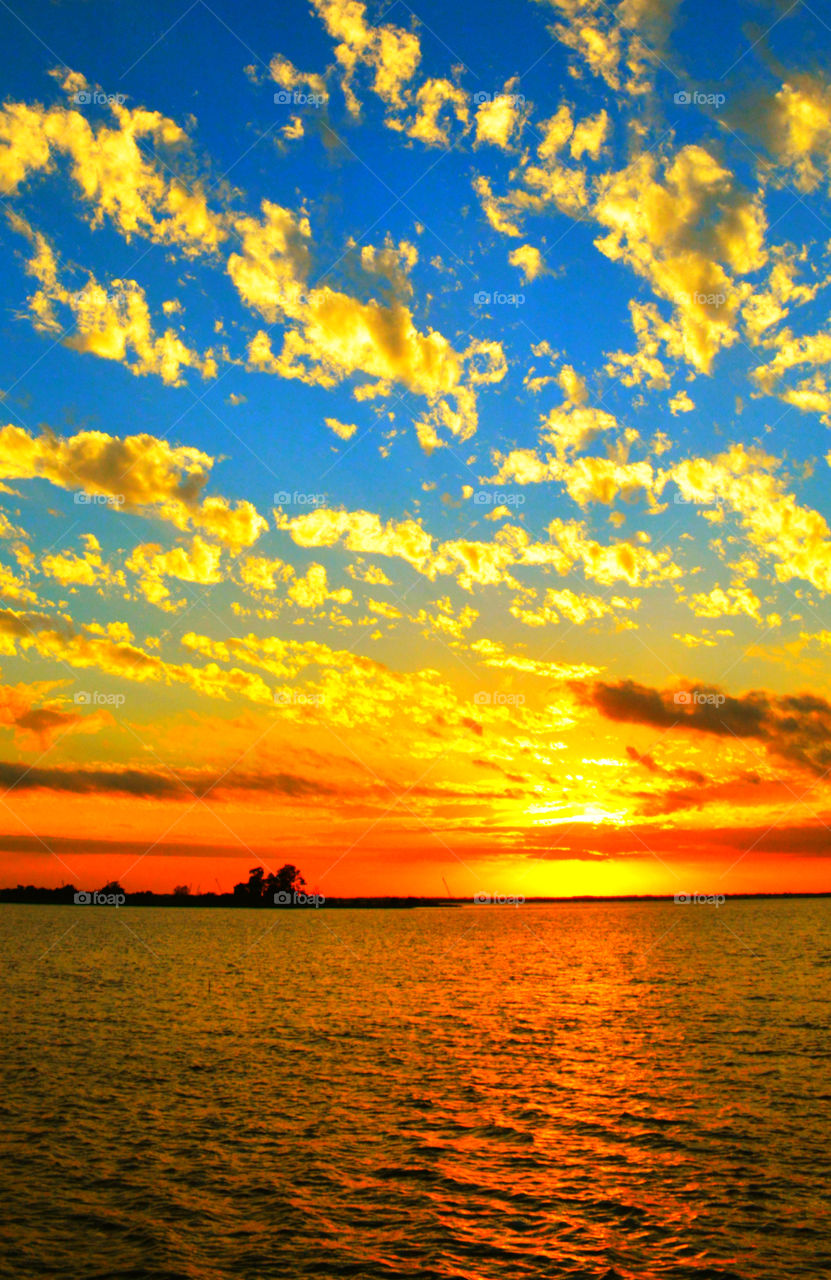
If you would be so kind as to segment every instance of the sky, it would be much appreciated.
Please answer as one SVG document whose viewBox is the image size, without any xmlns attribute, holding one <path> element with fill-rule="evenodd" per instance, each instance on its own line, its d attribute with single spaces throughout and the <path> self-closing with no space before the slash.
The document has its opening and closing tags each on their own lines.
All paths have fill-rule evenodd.
<svg viewBox="0 0 831 1280">
<path fill-rule="evenodd" d="M 831 890 L 831 530 L 831 317 L 831 26 L 823 7 L 777 0 L 721 6 L 695 0 L 548 0 L 372 5 L 353 0 L 113 4 L 100 0 L 32 0 L 0 9 L 6 81 L 0 118 L 0 401 L 0 883 L 227 890 L 253 867 L 295 862 L 321 894 L 595 894 Z"/>
</svg>

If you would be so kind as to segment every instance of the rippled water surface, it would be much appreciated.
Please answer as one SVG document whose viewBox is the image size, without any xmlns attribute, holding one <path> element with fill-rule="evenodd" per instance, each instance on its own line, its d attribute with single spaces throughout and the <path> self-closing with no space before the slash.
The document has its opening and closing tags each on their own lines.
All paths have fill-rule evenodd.
<svg viewBox="0 0 831 1280">
<path fill-rule="evenodd" d="M 831 901 L 803 900 L 694 905 L 622 904 L 400 911 L 243 911 L 0 906 L 4 1035 L 2 1090 L 3 1274 L 15 1277 L 332 1277 L 587 1278 L 820 1277 L 831 1274 L 829 1205 Z"/>
</svg>

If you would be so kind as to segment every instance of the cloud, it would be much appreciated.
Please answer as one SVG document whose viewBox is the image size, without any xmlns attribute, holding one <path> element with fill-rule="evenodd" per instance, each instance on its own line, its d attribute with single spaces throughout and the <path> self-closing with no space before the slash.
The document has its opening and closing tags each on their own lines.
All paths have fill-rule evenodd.
<svg viewBox="0 0 831 1280">
<path fill-rule="evenodd" d="M 676 395 L 672 397 L 669 403 L 669 407 L 672 414 L 676 416 L 680 413 L 685 413 L 695 410 L 695 405 L 691 398 L 686 391 L 682 389 Z"/>
<path fill-rule="evenodd" d="M 372 585 L 392 586 L 392 582 L 380 567 L 373 565 L 366 565 L 360 560 L 355 564 L 347 565 L 347 572 L 353 579 Z"/>
<path fill-rule="evenodd" d="M 44 236 L 34 231 L 17 215 L 10 214 L 10 221 L 15 230 L 27 236 L 35 247 L 35 255 L 27 264 L 27 272 L 37 278 L 41 287 L 27 302 L 37 330 L 59 336 L 66 348 L 119 362 L 137 376 L 154 374 L 168 385 L 183 386 L 181 369 L 195 367 L 205 378 L 216 377 L 217 361 L 209 354 L 203 357 L 187 346 L 172 328 L 159 335 L 154 332 L 144 291 L 135 281 L 115 279 L 106 288 L 90 275 L 83 289 L 71 291 L 59 281 L 54 253 Z M 67 308 L 71 317 L 58 316 L 55 304 Z"/>
<path fill-rule="evenodd" d="M 509 253 L 509 262 L 520 269 L 524 283 L 532 282 L 548 272 L 542 255 L 537 248 L 529 244 L 524 244 Z"/>
<path fill-rule="evenodd" d="M 611 352 L 605 371 L 611 377 L 619 380 L 624 387 L 638 386 L 645 383 L 650 389 L 668 389 L 671 381 L 670 374 L 661 358 L 662 346 L 677 350 L 677 330 L 662 318 L 655 304 L 630 301 L 629 308 L 633 328 L 637 342 L 636 353 Z"/>
<path fill-rule="evenodd" d="M 473 187 L 479 199 L 483 211 L 492 228 L 501 234 L 513 237 L 520 237 L 521 233 L 517 224 L 518 216 L 516 210 L 506 198 L 494 196 L 491 182 L 485 175 L 479 174 L 473 178 Z"/>
<path fill-rule="evenodd" d="M 230 254 L 227 266 L 228 272 L 243 302 L 273 324 L 281 316 L 297 313 L 302 304 L 302 292 L 311 267 L 311 227 L 306 216 L 297 217 L 287 209 L 266 200 L 262 205 L 262 218 L 242 217 L 237 220 L 236 227 L 242 252 Z"/>
<path fill-rule="evenodd" d="M 687 600 L 688 607 L 699 617 L 714 618 L 726 616 L 736 616 L 744 614 L 761 623 L 760 609 L 761 601 L 748 587 L 728 587 L 726 591 L 717 585 L 708 592 L 694 595 Z"/>
<path fill-rule="evenodd" d="M 350 512 L 319 508 L 297 517 L 288 517 L 282 512 L 275 513 L 277 527 L 288 532 L 297 545 L 305 547 L 336 546 L 340 541 L 348 550 L 369 554 L 401 558 L 417 568 L 423 568 L 428 564 L 434 539 L 414 520 L 382 522 L 378 515 L 364 511 Z"/>
<path fill-rule="evenodd" d="M 23 103 L 7 103 L 0 111 L 0 191 L 13 196 L 32 173 L 48 170 L 51 161 L 50 144 L 43 127 L 42 108 L 36 107 L 32 108 Z"/>
<path fill-rule="evenodd" d="M 44 479 L 63 489 L 108 496 L 119 507 L 166 519 L 182 530 L 195 526 L 234 550 L 251 545 L 268 526 L 248 500 L 232 505 L 223 497 L 203 494 L 215 459 L 192 446 L 174 446 L 147 433 L 121 439 L 98 431 L 81 431 L 68 438 L 45 432 L 37 437 L 21 427 L 10 424 L 0 429 L 0 477 L 8 479 Z"/>
<path fill-rule="evenodd" d="M 812 773 L 824 775 L 831 765 L 831 703 L 811 693 L 776 695 L 763 691 L 753 691 L 736 698 L 712 686 L 700 686 L 695 690 L 660 690 L 625 680 L 614 683 L 596 681 L 592 684 L 574 683 L 573 689 L 579 702 L 592 707 L 610 720 L 647 725 L 653 728 L 695 732 L 721 737 L 758 740 L 774 755 Z M 684 701 L 676 701 L 679 692 Z"/>
<path fill-rule="evenodd" d="M 574 625 L 583 625 L 588 622 L 594 622 L 606 617 L 618 618 L 621 610 L 636 610 L 641 605 L 638 598 L 616 596 L 612 597 L 576 593 L 570 590 L 547 589 L 542 602 L 537 608 L 530 608 L 523 602 L 517 601 L 510 608 L 511 614 L 526 625 L 534 627 L 556 625 L 563 619 Z M 622 619 L 623 625 L 628 630 L 634 625 L 630 619 Z"/>
<path fill-rule="evenodd" d="M 421 58 L 420 43 L 416 35 L 392 24 L 372 25 L 366 21 L 367 7 L 359 0 L 313 0 L 314 6 L 320 16 L 329 35 L 336 41 L 335 56 L 342 70 L 341 85 L 349 110 L 354 116 L 360 113 L 360 104 L 354 89 L 354 82 L 360 66 L 369 69 L 373 74 L 372 89 L 388 108 L 401 108 L 404 104 L 403 91 L 415 74 Z"/>
<path fill-rule="evenodd" d="M 414 619 L 422 629 L 422 634 L 426 636 L 430 635 L 439 637 L 443 640 L 461 640 L 479 617 L 479 612 L 468 605 L 460 608 L 452 604 L 448 596 L 437 599 L 433 613 L 426 609 L 419 609 Z"/>
<path fill-rule="evenodd" d="M 10 601 L 15 601 L 20 603 L 37 604 L 37 595 L 26 583 L 26 582 L 5 565 L 0 562 L 0 596 Z"/>
<path fill-rule="evenodd" d="M 629 448 L 640 439 L 635 428 L 622 428 L 613 414 L 587 404 L 589 387 L 571 365 L 564 365 L 556 377 L 566 397 L 562 405 L 552 410 L 540 420 L 540 441 L 554 449 L 554 453 L 533 449 L 515 449 L 504 455 L 494 450 L 493 459 L 498 471 L 487 483 L 500 484 L 515 483 L 521 485 L 556 482 L 562 484 L 571 498 L 582 508 L 594 502 L 612 505 L 618 498 L 630 503 L 645 494 L 652 508 L 665 483 L 668 473 L 654 469 L 650 461 L 628 461 Z M 574 457 L 600 437 L 614 432 L 618 435 L 608 445 L 608 457 Z"/>
<path fill-rule="evenodd" d="M 269 65 L 269 70 L 272 80 L 286 90 L 306 89 L 317 95 L 327 96 L 326 91 L 326 83 L 323 77 L 315 73 L 301 72 L 294 66 L 288 58 L 278 53 L 271 58 Z"/>
<path fill-rule="evenodd" d="M 294 573 L 292 566 L 277 558 L 254 556 L 248 556 L 241 561 L 239 567 L 240 581 L 249 591 L 256 595 L 267 595 L 277 591 L 279 583 L 284 583 L 290 580 Z"/>
<path fill-rule="evenodd" d="M 115 585 L 125 586 L 125 578 L 121 571 L 113 569 L 103 561 L 100 544 L 95 536 L 90 534 L 81 535 L 81 540 L 84 544 L 84 552 L 80 555 L 71 551 L 48 554 L 41 559 L 39 567 L 42 573 L 55 579 L 63 586 L 73 587 L 78 585 L 93 586 Z"/>
<path fill-rule="evenodd" d="M 328 600 L 343 604 L 352 600 L 352 591 L 348 588 L 332 589 L 329 584 L 325 567 L 319 564 L 313 564 L 308 567 L 306 574 L 293 580 L 288 590 L 288 597 L 297 606 L 306 609 L 317 608 Z"/>
<path fill-rule="evenodd" d="M 731 120 L 736 126 L 760 141 L 772 157 L 781 172 L 775 175 L 782 181 L 791 181 L 803 192 L 813 191 L 829 177 L 829 155 L 831 151 L 831 85 L 824 74 L 793 73 L 774 94 L 760 92 L 743 101 L 738 109 L 731 112 Z"/>
<path fill-rule="evenodd" d="M 496 452 L 495 459 L 499 466 L 497 473 L 489 482 L 495 484 L 517 483 L 521 485 L 560 481 L 564 485 L 570 497 L 582 508 L 594 502 L 612 505 L 619 497 L 624 501 L 633 501 L 645 493 L 650 498 L 664 483 L 663 473 L 655 471 L 649 461 L 622 463 L 613 458 L 582 458 L 570 462 L 549 454 L 543 457 L 535 450 L 515 450 L 503 457 Z"/>
<path fill-rule="evenodd" d="M 13 195 L 34 174 L 52 173 L 58 159 L 67 158 L 71 178 L 90 209 L 90 224 L 97 228 L 106 217 L 127 240 L 137 234 L 159 243 L 172 245 L 189 255 L 215 251 L 227 234 L 222 215 L 210 209 L 198 178 L 179 178 L 176 170 L 190 163 L 191 144 L 188 136 L 175 122 L 161 114 L 116 103 L 109 104 L 116 123 L 92 125 L 83 112 L 59 106 L 46 109 L 40 104 L 7 103 L 0 111 L 0 191 Z M 147 158 L 151 150 L 159 163 Z"/>
<path fill-rule="evenodd" d="M 587 154 L 596 161 L 609 124 L 605 110 L 597 117 L 576 124 L 570 107 L 564 103 L 552 118 L 539 122 L 537 131 L 541 136 L 533 164 L 528 153 L 522 156 L 511 180 L 522 184 L 513 187 L 503 196 L 494 195 L 490 179 L 483 174 L 475 175 L 473 184 L 484 213 L 494 230 L 512 237 L 520 237 L 519 223 L 527 215 L 539 215 L 552 208 L 574 219 L 582 219 L 590 207 L 591 193 L 586 163 L 572 163 L 563 155 L 571 140 L 574 144 L 573 161 L 576 154 L 580 160 Z"/>
<path fill-rule="evenodd" d="M 633 586 L 646 585 L 680 576 L 680 569 L 672 563 L 670 551 L 653 552 L 644 544 L 622 542 L 605 546 L 588 537 L 584 524 L 556 519 L 548 525 L 549 543 L 533 542 L 525 530 L 513 525 L 502 526 L 491 543 L 458 538 L 438 543 L 421 525 L 411 520 L 383 523 L 377 515 L 364 511 L 351 512 L 321 508 L 294 518 L 275 512 L 278 528 L 287 532 L 298 546 L 311 547 L 344 545 L 348 550 L 403 559 L 432 581 L 438 575 L 454 575 L 465 590 L 477 585 L 518 585 L 509 571 L 516 566 L 550 566 L 563 575 L 579 564 L 586 576 L 606 586 L 621 579 Z"/>
<path fill-rule="evenodd" d="M 357 425 L 344 423 L 333 417 L 328 417 L 324 419 L 325 425 L 343 440 L 349 440 L 357 433 L 359 429 Z"/>
<path fill-rule="evenodd" d="M 672 158 L 662 162 L 653 152 L 642 152 L 622 170 L 599 178 L 592 212 L 595 219 L 609 230 L 594 243 L 611 260 L 624 262 L 650 283 L 657 294 L 673 304 L 674 319 L 661 333 L 670 355 L 707 374 L 718 351 L 737 341 L 736 321 L 742 304 L 750 294 L 750 286 L 734 278 L 757 270 L 765 263 L 765 217 L 760 200 L 740 187 L 730 172 L 701 145 L 692 144 L 681 148 Z"/>
<path fill-rule="evenodd" d="M 758 855 L 765 854 L 817 857 L 828 856 L 828 825 L 820 813 L 815 824 L 780 824 L 768 822 L 762 825 L 664 824 L 628 822 L 624 824 L 576 822 L 519 835 L 516 843 L 534 856 L 552 860 L 591 859 L 616 859 L 627 855 L 639 859 L 654 853 L 666 858 L 678 857 L 679 849 L 683 849 L 685 859 L 712 859 L 720 862 L 751 849 Z"/>
<path fill-rule="evenodd" d="M 66 619 L 41 612 L 0 609 L 0 641 L 8 653 L 33 651 L 46 659 L 78 669 L 96 668 L 110 675 L 140 683 L 181 684 L 208 697 L 226 701 L 232 696 L 239 696 L 260 704 L 273 705 L 273 693 L 260 677 L 237 668 L 224 672 L 214 664 L 203 667 L 165 662 L 162 658 L 134 644 L 100 636 L 92 626 L 77 627 Z"/>
<path fill-rule="evenodd" d="M 788 316 L 791 304 L 802 305 L 812 300 L 827 281 L 818 281 L 810 285 L 797 280 L 797 275 L 808 259 L 807 246 L 798 251 L 785 246 L 772 246 L 771 251 L 771 262 L 765 285 L 755 289 L 751 297 L 744 303 L 743 318 L 749 340 L 755 344 L 760 343 L 765 344 L 772 341 L 769 331 Z"/>
<path fill-rule="evenodd" d="M 44 790 L 77 795 L 121 795 L 164 801 L 211 795 L 214 799 L 227 798 L 229 794 L 244 792 L 266 792 L 270 795 L 290 798 L 332 795 L 334 790 L 319 780 L 312 780 L 288 773 L 266 774 L 247 774 L 240 770 L 217 774 L 183 769 L 182 774 L 130 768 L 110 769 L 83 767 L 69 768 L 28 766 L 0 760 L 0 786 L 17 791 Z"/>
<path fill-rule="evenodd" d="M 784 402 L 806 411 L 818 413 L 826 426 L 831 426 L 831 385 L 825 372 L 831 360 L 831 332 L 821 332 L 797 337 L 787 328 L 778 333 L 775 340 L 776 354 L 769 363 L 758 366 L 751 374 L 761 393 L 775 395 Z M 813 367 L 822 366 L 822 370 L 808 376 L 793 387 L 783 388 L 780 381 L 790 370 L 804 366 Z"/>
<path fill-rule="evenodd" d="M 535 659 L 520 653 L 508 650 L 502 643 L 486 638 L 472 642 L 470 649 L 486 667 L 514 671 L 557 682 L 563 682 L 571 680 L 584 681 L 598 674 L 600 668 L 587 664 L 575 664 Z"/>
<path fill-rule="evenodd" d="M 106 710 L 84 716 L 74 711 L 67 711 L 53 705 L 32 705 L 38 696 L 38 687 L 0 685 L 0 725 L 12 728 L 17 737 L 34 739 L 41 754 L 51 748 L 57 740 L 70 733 L 96 733 L 104 724 L 111 723 L 112 717 Z"/>
<path fill-rule="evenodd" d="M 361 270 L 370 277 L 372 284 L 387 285 L 385 295 L 388 299 L 413 297 L 414 289 L 410 274 L 418 261 L 418 250 L 412 242 L 403 239 L 396 244 L 388 234 L 383 245 L 363 244 L 360 250 L 360 260 Z"/>
<path fill-rule="evenodd" d="M 672 359 L 685 362 L 701 373 L 709 373 L 716 354 L 737 342 L 741 310 L 753 292 L 743 277 L 764 267 L 766 220 L 760 193 L 748 192 L 703 144 L 687 144 L 669 155 L 640 146 L 625 167 L 592 174 L 589 168 L 602 154 L 610 123 L 605 112 L 576 124 L 570 106 L 562 104 L 555 115 L 541 123 L 536 159 L 524 154 L 512 176 L 513 187 L 503 196 L 495 196 L 489 177 L 477 174 L 473 183 L 486 217 L 497 232 L 519 238 L 522 217 L 553 208 L 575 220 L 593 219 L 602 230 L 593 243 L 610 260 L 623 263 L 650 284 L 656 295 L 672 305 L 672 316 L 667 320 L 652 306 L 633 300 L 630 305 L 640 347 L 637 357 L 616 353 L 612 360 L 628 371 L 631 385 L 647 376 L 652 385 L 668 385 L 658 354 L 663 344 Z"/>
<path fill-rule="evenodd" d="M 509 91 L 516 85 L 517 81 L 509 81 L 505 86 L 505 91 L 482 102 L 477 107 L 475 121 L 476 128 L 475 145 L 490 144 L 507 151 L 515 141 L 515 135 L 520 134 L 526 115 L 524 98 Z"/>
<path fill-rule="evenodd" d="M 712 459 L 694 458 L 683 461 L 672 468 L 671 474 L 684 498 L 715 512 L 723 508 L 738 515 L 748 540 L 759 552 L 773 560 L 777 579 L 781 582 L 802 577 L 824 592 L 831 590 L 831 532 L 824 517 L 814 509 L 798 505 L 793 495 L 788 493 L 784 479 L 776 473 L 779 461 L 759 450 L 738 444 Z"/>
<path fill-rule="evenodd" d="M 284 209 L 264 201 L 262 219 L 243 218 L 238 221 L 242 252 L 230 256 L 227 268 L 243 301 L 272 323 L 280 319 L 287 325 L 280 351 L 274 354 L 268 334 L 259 330 L 249 345 L 249 364 L 254 369 L 329 388 L 356 374 L 375 380 L 360 385 L 360 395 L 388 395 L 396 382 L 429 401 L 431 414 L 421 427 L 420 438 L 435 446 L 439 427 L 465 440 L 477 426 L 475 385 L 502 380 L 508 368 L 499 342 L 473 340 L 464 352 L 457 352 L 441 332 L 417 330 L 411 310 L 394 293 L 412 291 L 402 275 L 402 267 L 415 261 L 407 243 L 363 254 L 363 270 L 384 278 L 386 302 L 364 301 L 327 285 L 310 288 L 305 283 L 311 267 L 311 231 L 307 219 L 299 219 Z"/>
<path fill-rule="evenodd" d="M 433 146 L 450 147 L 450 131 L 456 122 L 465 130 L 469 124 L 469 94 L 444 78 L 427 79 L 415 93 L 415 114 L 400 125 L 409 137 Z"/>
<path fill-rule="evenodd" d="M 136 576 L 136 587 L 149 602 L 167 610 L 173 610 L 184 606 L 185 600 L 173 601 L 165 578 L 173 578 L 180 581 L 205 585 L 215 584 L 223 580 L 221 561 L 222 550 L 220 546 L 208 543 L 196 534 L 189 547 L 175 546 L 165 551 L 158 543 L 137 545 L 125 563 L 125 567 Z"/>
<path fill-rule="evenodd" d="M 610 89 L 636 95 L 646 94 L 652 86 L 654 69 L 666 44 L 679 0 L 626 0 L 614 7 L 601 0 L 546 0 L 558 17 L 548 30 L 578 57 L 591 74 L 603 80 Z"/>
</svg>

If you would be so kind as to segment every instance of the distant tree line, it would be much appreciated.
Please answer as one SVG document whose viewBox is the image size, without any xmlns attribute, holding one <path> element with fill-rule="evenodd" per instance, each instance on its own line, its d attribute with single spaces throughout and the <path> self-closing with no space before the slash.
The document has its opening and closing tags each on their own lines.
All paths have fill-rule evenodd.
<svg viewBox="0 0 831 1280">
<path fill-rule="evenodd" d="M 15 888 L 0 888 L 0 901 L 86 905 L 89 901 L 120 900 L 131 906 L 147 905 L 261 907 L 295 905 L 296 895 L 302 895 L 306 882 L 298 867 L 288 863 L 275 872 L 267 874 L 262 866 L 251 869 L 247 881 L 236 884 L 232 893 L 194 893 L 188 884 L 175 885 L 172 893 L 156 893 L 152 891 L 127 891 L 117 880 L 109 881 L 95 891 L 80 890 L 74 885 L 66 885 L 54 888 L 18 884 Z"/>
<path fill-rule="evenodd" d="M 294 864 L 286 864 L 274 872 L 267 873 L 262 866 L 251 868 L 247 880 L 236 884 L 231 892 L 195 892 L 189 884 L 177 884 L 172 892 L 128 891 L 116 880 L 109 881 L 96 891 L 78 890 L 75 885 L 66 885 L 55 888 L 19 884 L 15 887 L 0 888 L 0 903 L 54 904 L 58 905 L 100 902 L 109 905 L 114 902 L 131 907 L 148 906 L 259 908 L 324 905 L 328 908 L 407 908 L 461 905 L 460 901 L 447 898 L 396 896 L 324 898 L 320 895 L 306 894 L 306 879 Z"/>
</svg>

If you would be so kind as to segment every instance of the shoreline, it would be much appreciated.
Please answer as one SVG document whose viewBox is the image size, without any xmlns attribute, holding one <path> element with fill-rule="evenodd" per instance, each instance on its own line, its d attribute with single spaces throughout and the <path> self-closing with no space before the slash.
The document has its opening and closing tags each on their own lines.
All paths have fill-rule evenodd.
<svg viewBox="0 0 831 1280">
<path fill-rule="evenodd" d="M 515 897 L 504 895 L 491 895 L 503 901 L 488 902 L 476 901 L 474 896 L 456 898 L 383 895 L 376 896 L 334 897 L 306 904 L 241 901 L 232 894 L 196 894 L 188 895 L 160 894 L 144 891 L 126 895 L 123 903 L 76 903 L 74 888 L 49 889 L 30 886 L 0 889 L 0 904 L 73 906 L 96 905 L 113 905 L 121 907 L 196 909 L 221 909 L 267 911 L 341 909 L 398 910 L 477 907 L 512 908 L 554 905 L 588 905 L 606 903 L 675 903 L 675 895 L 662 894 L 640 895 L 591 895 Z M 792 891 L 724 894 L 724 901 L 772 901 L 831 898 L 831 890 L 821 891 Z M 699 894 L 704 898 L 716 896 Z"/>
</svg>

